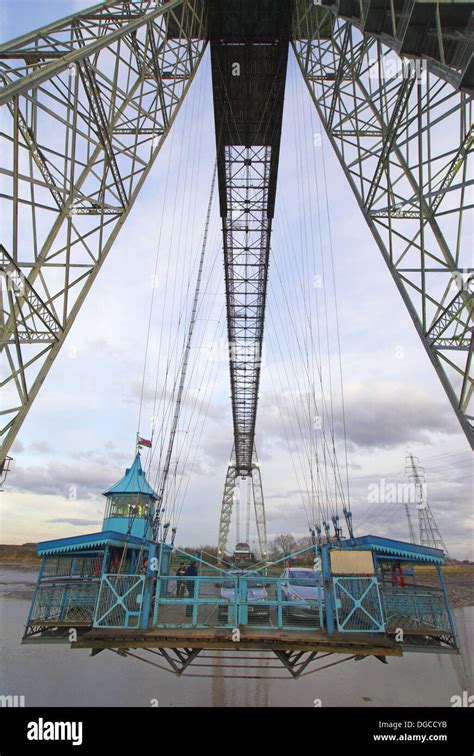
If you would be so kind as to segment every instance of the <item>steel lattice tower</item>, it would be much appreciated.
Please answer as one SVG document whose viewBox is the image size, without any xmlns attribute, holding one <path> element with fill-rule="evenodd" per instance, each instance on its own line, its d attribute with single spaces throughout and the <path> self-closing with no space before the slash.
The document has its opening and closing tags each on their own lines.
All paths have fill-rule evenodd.
<svg viewBox="0 0 474 756">
<path fill-rule="evenodd" d="M 208 43 L 211 51 L 220 208 L 222 219 L 234 440 L 235 469 L 239 475 L 253 476 L 255 435 L 271 232 L 274 212 L 288 51 L 292 50 L 322 124 L 418 334 L 466 436 L 473 445 L 473 303 L 470 241 L 466 232 L 472 178 L 472 94 L 474 82 L 472 3 L 439 3 L 403 0 L 160 0 L 119 0 L 103 2 L 0 45 L 0 72 L 2 209 L 0 326 L 2 417 L 0 462 L 4 460 L 103 263 L 138 196 L 189 89 Z M 260 537 L 264 537 L 264 507 L 261 495 Z"/>
<path fill-rule="evenodd" d="M 416 540 L 412 521 L 411 516 L 411 512 L 410 514 L 408 503 L 406 503 L 405 506 L 405 510 L 407 518 L 409 535 L 409 539 L 410 543 L 416 543 Z"/>
<path fill-rule="evenodd" d="M 442 550 L 449 559 L 449 554 L 445 543 L 442 537 L 430 507 L 428 503 L 426 491 L 426 482 L 424 474 L 424 470 L 419 464 L 419 460 L 410 454 L 407 460 L 407 469 L 410 481 L 415 486 L 415 497 L 419 528 L 419 542 L 422 546 L 426 546 Z"/>
</svg>

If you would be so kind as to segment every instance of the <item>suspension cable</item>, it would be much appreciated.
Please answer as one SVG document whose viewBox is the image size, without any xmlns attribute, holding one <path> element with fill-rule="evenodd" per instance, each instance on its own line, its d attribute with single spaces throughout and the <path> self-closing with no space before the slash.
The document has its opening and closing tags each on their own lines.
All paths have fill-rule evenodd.
<svg viewBox="0 0 474 756">
<path fill-rule="evenodd" d="M 176 397 L 175 408 L 164 465 L 158 492 L 159 502 L 162 502 L 170 469 L 173 450 L 178 424 L 180 414 L 192 340 L 196 319 L 196 315 L 201 287 L 203 269 L 207 243 L 211 211 L 214 193 L 216 174 L 216 165 L 213 172 L 202 246 L 190 320 L 180 375 L 179 384 Z M 155 524 L 155 531 L 159 525 L 159 516 Z M 155 539 L 158 532 L 154 532 Z"/>
</svg>

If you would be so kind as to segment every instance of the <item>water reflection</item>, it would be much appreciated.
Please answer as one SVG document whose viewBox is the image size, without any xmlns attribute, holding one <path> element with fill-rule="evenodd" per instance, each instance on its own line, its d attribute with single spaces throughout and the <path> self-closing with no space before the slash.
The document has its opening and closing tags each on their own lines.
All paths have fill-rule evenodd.
<svg viewBox="0 0 474 756">
<path fill-rule="evenodd" d="M 473 669 L 472 651 L 474 639 L 474 607 L 469 608 L 455 612 L 455 617 L 457 628 L 458 640 L 461 650 L 461 654 L 452 657 L 452 663 L 456 673 L 460 691 L 472 691 Z M 461 614 L 462 620 L 460 618 Z"/>
<path fill-rule="evenodd" d="M 269 659 L 267 655 L 259 655 L 248 652 L 242 655 L 247 658 L 235 659 L 230 652 L 215 651 L 214 666 L 212 670 L 212 684 L 211 693 L 213 706 L 225 706 L 264 707 L 268 705 L 269 687 L 271 683 L 269 676 Z M 224 676 L 222 666 L 225 662 L 228 676 Z M 253 676 L 248 679 L 241 679 L 245 673 Z M 247 673 L 243 672 L 247 665 Z M 256 667 L 250 671 L 249 667 Z"/>
</svg>

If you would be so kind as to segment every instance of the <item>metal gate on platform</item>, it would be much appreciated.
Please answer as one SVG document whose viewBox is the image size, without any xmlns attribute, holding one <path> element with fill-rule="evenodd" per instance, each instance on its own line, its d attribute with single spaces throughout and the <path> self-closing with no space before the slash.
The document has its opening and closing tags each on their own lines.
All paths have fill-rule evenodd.
<svg viewBox="0 0 474 756">
<path fill-rule="evenodd" d="M 118 575 L 114 574 L 107 574 L 102 577 L 93 626 L 107 628 L 138 628 L 140 624 L 140 619 L 142 608 L 145 583 L 145 575 L 129 574 Z"/>
<path fill-rule="evenodd" d="M 191 628 L 222 627 L 231 628 L 246 626 L 262 629 L 292 629 L 309 630 L 321 628 L 323 624 L 324 597 L 321 586 L 311 586 L 314 594 L 308 599 L 294 592 L 290 598 L 286 581 L 282 578 L 257 575 L 243 577 L 217 576 L 199 576 L 191 578 L 159 577 L 155 597 L 153 619 L 153 626 L 164 628 Z"/>
<path fill-rule="evenodd" d="M 384 632 L 385 625 L 377 577 L 333 577 L 333 587 L 335 602 L 336 625 L 339 632 L 363 633 Z"/>
<path fill-rule="evenodd" d="M 300 576 L 297 581 L 283 576 L 285 558 L 258 568 L 246 570 L 225 570 L 196 558 L 200 574 L 195 576 L 159 575 L 153 603 L 153 628 L 232 628 L 247 626 L 257 629 L 283 629 L 312 630 L 322 628 L 324 624 L 324 591 L 321 582 L 312 575 L 306 579 Z M 299 556 L 307 557 L 308 564 L 312 566 L 314 558 L 314 548 L 301 550 Z"/>
</svg>

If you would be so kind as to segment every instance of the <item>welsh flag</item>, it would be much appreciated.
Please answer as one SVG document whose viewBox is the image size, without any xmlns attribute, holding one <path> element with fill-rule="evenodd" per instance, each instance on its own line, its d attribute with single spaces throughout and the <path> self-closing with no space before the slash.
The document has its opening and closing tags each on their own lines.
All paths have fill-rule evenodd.
<svg viewBox="0 0 474 756">
<path fill-rule="evenodd" d="M 142 446 L 150 448 L 152 447 L 152 443 L 150 440 L 142 438 L 143 437 L 138 436 L 137 442 L 138 444 L 138 446 Z"/>
</svg>

